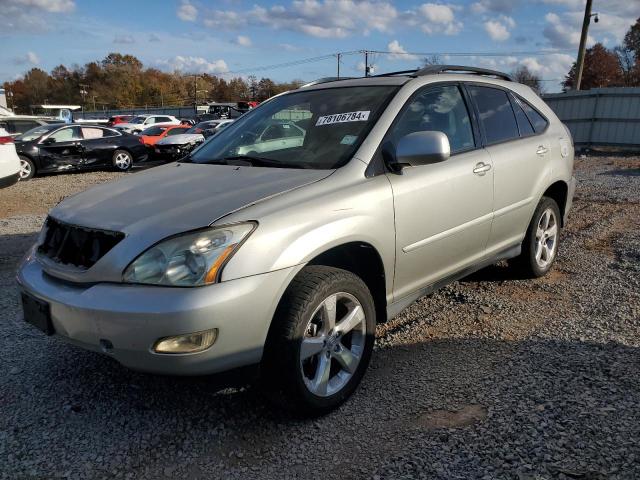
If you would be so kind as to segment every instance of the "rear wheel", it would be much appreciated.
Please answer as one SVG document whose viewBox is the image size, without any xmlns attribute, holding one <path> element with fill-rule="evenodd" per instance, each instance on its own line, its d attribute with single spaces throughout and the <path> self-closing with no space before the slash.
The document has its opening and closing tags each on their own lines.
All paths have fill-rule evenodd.
<svg viewBox="0 0 640 480">
<path fill-rule="evenodd" d="M 551 268 L 556 259 L 558 248 L 560 229 L 560 211 L 556 201 L 548 197 L 543 197 L 537 207 L 532 218 L 522 245 L 522 251 L 519 257 L 513 260 L 514 266 L 524 275 L 528 277 L 540 277 L 546 274 Z"/>
<path fill-rule="evenodd" d="M 133 163 L 133 157 L 128 151 L 124 150 L 116 150 L 113 155 L 112 160 L 113 166 L 117 169 L 121 171 L 128 171 L 132 167 Z"/>
<path fill-rule="evenodd" d="M 312 266 L 304 268 L 288 288 L 277 311 L 265 349 L 262 384 L 273 399 L 280 405 L 306 415 L 320 415 L 338 407 L 356 390 L 367 368 L 373 348 L 375 331 L 375 311 L 373 299 L 367 287 L 360 278 L 348 271 L 324 266 Z"/>
<path fill-rule="evenodd" d="M 23 156 L 19 156 L 20 164 L 20 169 L 19 174 L 20 180 L 27 180 L 33 177 L 36 172 L 36 168 L 32 160 L 28 158 Z"/>
</svg>

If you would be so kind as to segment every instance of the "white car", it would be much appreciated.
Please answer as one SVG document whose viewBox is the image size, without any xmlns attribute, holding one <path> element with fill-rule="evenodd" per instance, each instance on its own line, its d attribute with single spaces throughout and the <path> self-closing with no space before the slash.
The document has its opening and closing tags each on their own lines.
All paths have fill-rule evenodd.
<svg viewBox="0 0 640 480">
<path fill-rule="evenodd" d="M 0 188 L 8 187 L 19 181 L 21 165 L 14 144 L 13 139 L 6 130 L 0 128 Z"/>
<path fill-rule="evenodd" d="M 181 121 L 174 116 L 164 115 L 140 115 L 135 117 L 128 123 L 115 124 L 114 128 L 130 133 L 139 133 L 151 126 L 160 125 L 180 125 Z"/>
<path fill-rule="evenodd" d="M 292 122 L 274 122 L 270 124 L 261 132 L 256 136 L 255 140 L 252 139 L 250 144 L 243 145 L 237 148 L 236 155 L 249 155 L 277 150 L 302 146 L 304 141 L 306 131 Z"/>
</svg>

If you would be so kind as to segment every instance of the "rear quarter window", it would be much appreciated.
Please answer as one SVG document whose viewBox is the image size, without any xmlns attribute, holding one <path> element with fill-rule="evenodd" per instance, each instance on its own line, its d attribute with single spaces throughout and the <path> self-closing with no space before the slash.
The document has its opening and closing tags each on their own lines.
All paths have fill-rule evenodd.
<svg viewBox="0 0 640 480">
<path fill-rule="evenodd" d="M 531 122 L 536 133 L 541 133 L 547 128 L 548 122 L 544 117 L 527 102 L 519 97 L 518 100 L 524 111 Z"/>
</svg>

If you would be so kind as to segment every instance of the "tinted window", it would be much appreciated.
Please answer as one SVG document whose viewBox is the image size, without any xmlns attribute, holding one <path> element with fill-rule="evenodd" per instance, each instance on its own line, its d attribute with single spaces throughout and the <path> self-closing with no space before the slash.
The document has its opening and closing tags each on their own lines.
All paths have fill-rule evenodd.
<svg viewBox="0 0 640 480">
<path fill-rule="evenodd" d="M 546 119 L 541 115 L 530 105 L 526 101 L 519 99 L 521 105 L 531 122 L 534 128 L 536 133 L 540 133 L 546 129 L 548 123 Z"/>
<path fill-rule="evenodd" d="M 189 127 L 184 127 L 186 128 L 174 128 L 168 131 L 167 136 L 182 134 L 188 131 L 189 129 Z M 192 132 L 195 133 L 197 132 Z"/>
<path fill-rule="evenodd" d="M 14 121 L 9 122 L 13 124 L 13 133 L 24 133 L 30 130 L 39 126 L 40 125 L 38 122 L 26 120 L 14 120 Z"/>
<path fill-rule="evenodd" d="M 471 85 L 469 90 L 476 103 L 479 111 L 480 121 L 483 127 L 486 137 L 487 143 L 491 144 L 520 137 L 519 136 L 516 119 L 508 97 L 506 91 L 488 87 L 482 87 Z"/>
<path fill-rule="evenodd" d="M 155 121 L 156 123 L 163 122 L 169 122 L 172 120 L 168 117 L 161 116 L 163 117 L 155 117 Z"/>
<path fill-rule="evenodd" d="M 457 86 L 443 86 L 441 87 L 429 87 L 412 99 L 402 112 L 392 132 L 392 141 L 396 144 L 401 137 L 419 131 L 439 131 L 445 133 L 448 137 L 452 153 L 468 149 L 474 147 L 474 140 L 469 115 L 461 93 Z"/>
<path fill-rule="evenodd" d="M 167 128 L 168 127 L 157 126 L 155 127 L 150 127 L 144 130 L 141 134 L 141 135 L 152 136 L 158 136 L 162 134 Z"/>
<path fill-rule="evenodd" d="M 534 133 L 534 130 L 529 120 L 519 104 L 512 96 L 511 98 L 512 102 L 512 106 L 514 110 L 520 135 L 522 137 L 530 135 Z"/>
</svg>

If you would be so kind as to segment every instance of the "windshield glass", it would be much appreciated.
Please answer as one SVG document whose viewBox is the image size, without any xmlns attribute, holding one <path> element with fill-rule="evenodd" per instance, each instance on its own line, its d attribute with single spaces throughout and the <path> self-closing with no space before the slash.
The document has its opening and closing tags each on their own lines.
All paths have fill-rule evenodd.
<svg viewBox="0 0 640 480">
<path fill-rule="evenodd" d="M 135 124 L 143 124 L 147 117 L 141 116 L 137 116 L 139 117 L 135 117 L 128 122 L 128 123 Z"/>
<path fill-rule="evenodd" d="M 155 126 L 146 129 L 141 132 L 141 135 L 150 136 L 158 136 L 162 134 L 166 129 L 168 127 L 163 127 Z"/>
<path fill-rule="evenodd" d="M 24 142 L 33 141 L 39 138 L 45 134 L 60 126 L 61 125 L 48 125 L 46 126 L 40 126 L 32 129 L 16 137 L 15 140 Z"/>
<path fill-rule="evenodd" d="M 264 160 L 272 165 L 319 169 L 333 169 L 343 165 L 351 158 L 374 124 L 391 97 L 398 89 L 394 86 L 368 86 L 364 87 L 345 87 L 296 92 L 271 99 L 234 122 L 192 154 L 188 161 L 196 163 L 222 163 L 226 160 L 242 158 Z"/>
</svg>

